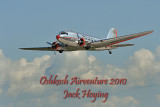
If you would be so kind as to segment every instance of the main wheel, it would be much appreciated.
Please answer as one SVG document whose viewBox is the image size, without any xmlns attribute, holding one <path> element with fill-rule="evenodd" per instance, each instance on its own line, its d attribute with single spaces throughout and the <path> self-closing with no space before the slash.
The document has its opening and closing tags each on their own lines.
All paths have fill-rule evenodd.
<svg viewBox="0 0 160 107">
<path fill-rule="evenodd" d="M 59 50 L 59 53 L 62 53 L 63 51 L 64 50 Z"/>
<path fill-rule="evenodd" d="M 112 51 L 109 50 L 109 54 L 112 54 Z"/>
<path fill-rule="evenodd" d="M 90 48 L 90 46 L 85 47 L 86 50 L 89 50 Z"/>
</svg>

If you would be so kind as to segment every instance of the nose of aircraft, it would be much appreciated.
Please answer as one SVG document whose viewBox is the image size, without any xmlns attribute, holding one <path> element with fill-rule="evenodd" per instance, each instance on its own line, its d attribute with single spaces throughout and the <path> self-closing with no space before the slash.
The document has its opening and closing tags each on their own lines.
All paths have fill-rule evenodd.
<svg viewBox="0 0 160 107">
<path fill-rule="evenodd" d="M 59 35 L 56 36 L 57 40 L 61 37 Z"/>
</svg>

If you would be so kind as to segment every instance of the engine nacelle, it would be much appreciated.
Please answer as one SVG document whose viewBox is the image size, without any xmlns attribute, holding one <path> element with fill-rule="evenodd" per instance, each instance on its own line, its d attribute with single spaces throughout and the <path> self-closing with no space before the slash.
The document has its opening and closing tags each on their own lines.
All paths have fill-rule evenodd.
<svg viewBox="0 0 160 107">
<path fill-rule="evenodd" d="M 59 46 L 58 42 L 57 41 L 52 43 L 52 48 L 55 50 L 57 50 Z"/>
<path fill-rule="evenodd" d="M 79 39 L 78 43 L 80 46 L 84 46 L 85 44 L 85 39 L 84 38 L 80 38 L 80 41 Z"/>
</svg>

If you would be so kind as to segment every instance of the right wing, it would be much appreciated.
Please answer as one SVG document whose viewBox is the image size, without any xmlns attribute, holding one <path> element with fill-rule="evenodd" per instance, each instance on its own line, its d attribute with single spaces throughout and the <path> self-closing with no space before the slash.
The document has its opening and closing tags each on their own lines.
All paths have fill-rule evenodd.
<svg viewBox="0 0 160 107">
<path fill-rule="evenodd" d="M 152 33 L 154 31 L 146 31 L 144 32 L 133 34 L 128 35 L 114 38 L 106 39 L 104 39 L 96 41 L 89 43 L 89 45 L 96 48 L 100 47 L 104 47 L 109 46 L 122 42 L 133 39 L 139 37 Z"/>
</svg>

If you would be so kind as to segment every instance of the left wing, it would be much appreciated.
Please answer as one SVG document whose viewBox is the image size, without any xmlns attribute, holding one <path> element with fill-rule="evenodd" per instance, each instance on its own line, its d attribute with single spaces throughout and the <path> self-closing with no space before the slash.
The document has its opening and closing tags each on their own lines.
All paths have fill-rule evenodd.
<svg viewBox="0 0 160 107">
<path fill-rule="evenodd" d="M 92 47 L 98 48 L 99 47 L 104 47 L 109 46 L 122 42 L 133 39 L 139 37 L 149 34 L 153 32 L 153 30 L 151 31 L 147 31 L 139 33 L 133 34 L 128 35 L 114 38 L 108 39 L 104 39 L 96 41 L 90 43 L 88 44 Z"/>
<path fill-rule="evenodd" d="M 25 48 L 18 48 L 20 49 L 27 50 L 31 50 L 44 51 L 57 51 L 64 50 L 65 52 L 66 48 L 66 44 L 65 46 L 64 44 L 55 42 L 51 43 L 48 42 L 46 43 L 51 45 L 51 47 L 39 47 Z"/>
<path fill-rule="evenodd" d="M 53 48 L 51 47 L 34 47 L 32 48 L 18 48 L 20 49 L 27 50 L 31 50 L 44 51 L 53 51 Z"/>
</svg>

